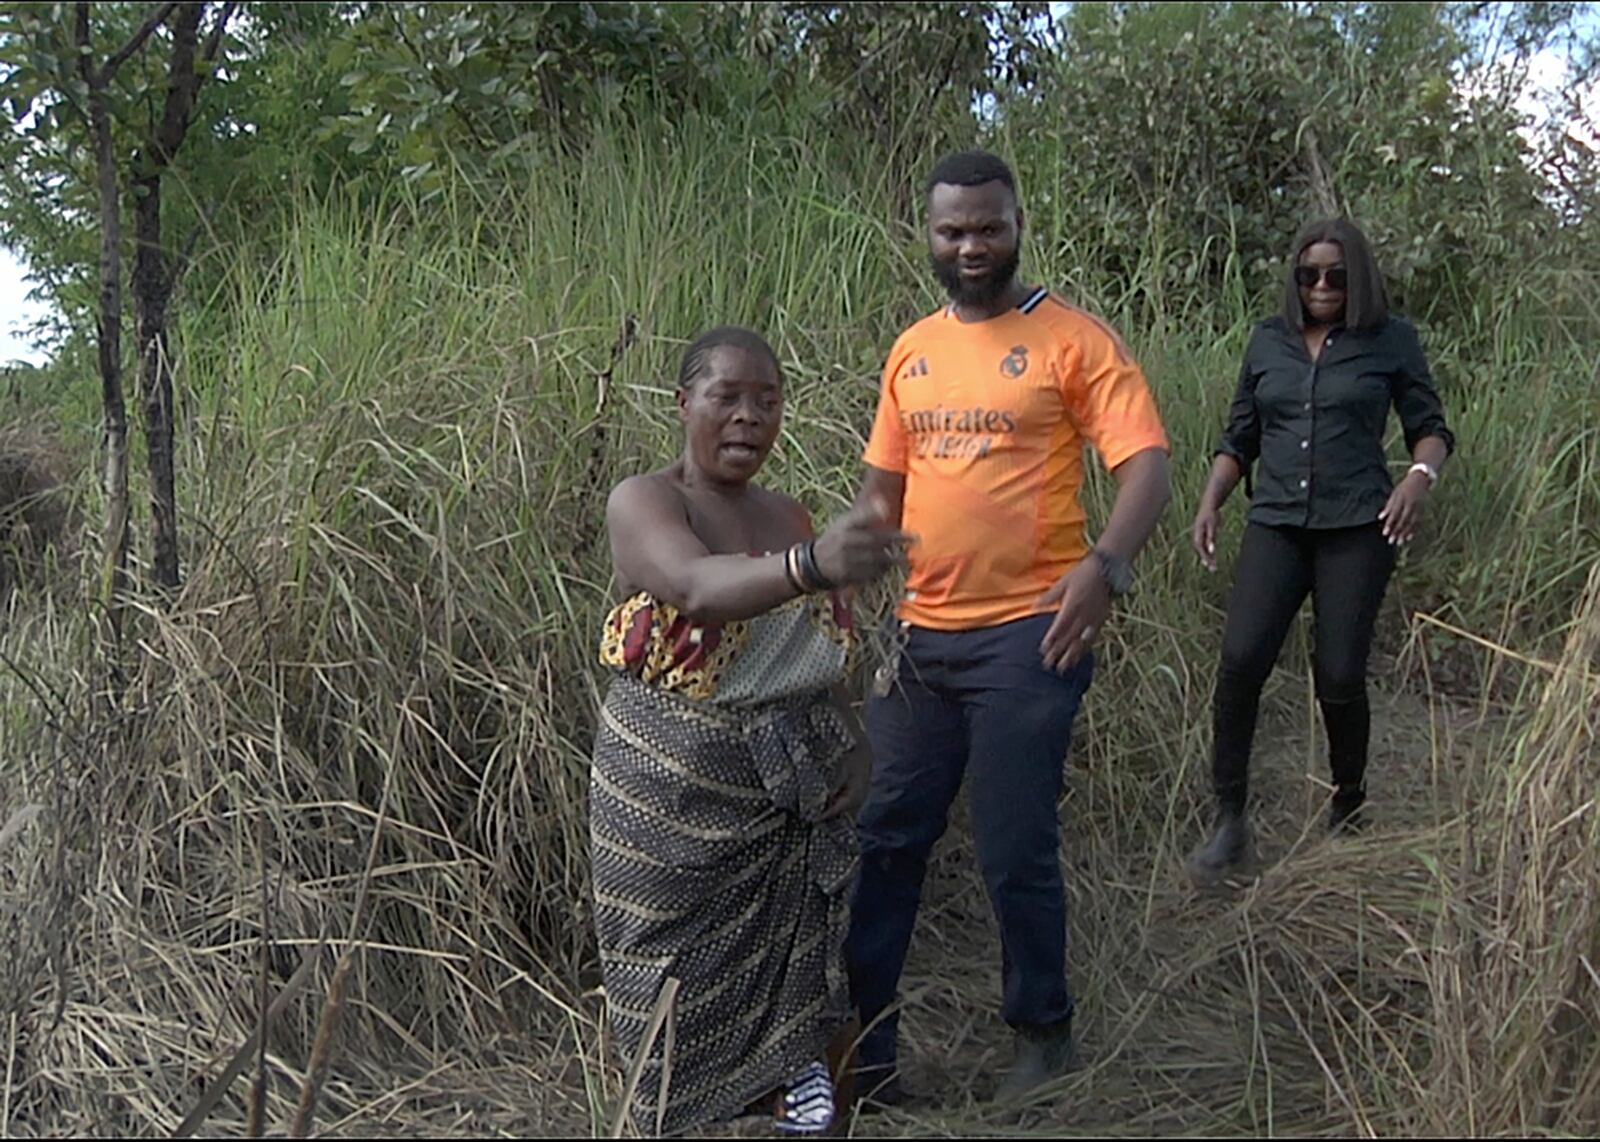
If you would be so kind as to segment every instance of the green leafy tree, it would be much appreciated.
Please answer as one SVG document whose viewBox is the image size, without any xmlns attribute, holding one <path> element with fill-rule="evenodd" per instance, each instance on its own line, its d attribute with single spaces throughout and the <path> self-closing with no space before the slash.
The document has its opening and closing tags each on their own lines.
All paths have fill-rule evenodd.
<svg viewBox="0 0 1600 1142">
<path fill-rule="evenodd" d="M 0 91 L 16 126 L 5 143 L 12 161 L 5 185 L 6 204 L 29 200 L 34 209 L 6 222 L 5 238 L 25 248 L 47 246 L 59 255 L 47 268 L 60 288 L 67 284 L 65 251 L 87 253 L 81 240 L 91 232 L 98 237 L 96 331 L 105 431 L 105 483 L 107 502 L 102 589 L 113 641 L 120 641 L 128 546 L 128 429 L 123 380 L 124 219 L 131 212 L 133 248 L 130 282 L 134 305 L 135 339 L 151 482 L 154 564 L 157 582 L 175 588 L 179 577 L 169 308 L 182 261 L 166 242 L 163 205 L 165 179 L 192 125 L 199 94 L 216 67 L 235 4 L 167 3 L 156 5 L 8 5 L 0 11 L 0 35 L 10 60 Z"/>
<path fill-rule="evenodd" d="M 1035 88 L 1005 105 L 997 131 L 1027 168 L 1048 176 L 1030 191 L 1034 222 L 1054 256 L 1111 306 L 1134 306 L 1145 320 L 1163 322 L 1189 297 L 1222 290 L 1259 299 L 1274 287 L 1292 233 L 1314 214 L 1354 215 L 1377 241 L 1407 307 L 1421 318 L 1467 305 L 1460 287 L 1510 275 L 1551 241 L 1560 219 L 1544 203 L 1545 186 L 1517 129 L 1515 76 L 1499 89 L 1471 92 L 1457 79 L 1483 49 L 1482 13 L 1466 6 L 1365 4 L 1121 4 L 1072 6 Z M 1572 16 L 1571 6 L 1534 6 L 1508 41 L 1514 60 L 1536 51 Z"/>
<path fill-rule="evenodd" d="M 886 169 L 910 174 L 935 144 L 974 133 L 973 102 L 1031 84 L 1041 64 L 1036 28 L 1047 7 L 1038 3 L 885 4 L 745 3 L 723 5 L 494 3 L 461 4 L 399 3 L 363 7 L 353 35 L 338 48 L 350 109 L 328 121 L 327 137 L 343 137 L 351 155 L 385 154 L 408 176 L 437 187 L 448 164 L 506 158 L 553 134 L 576 146 L 599 114 L 619 104 L 672 118 L 691 108 L 718 114 L 741 114 L 768 99 L 810 107 L 840 130 L 876 143 Z"/>
</svg>

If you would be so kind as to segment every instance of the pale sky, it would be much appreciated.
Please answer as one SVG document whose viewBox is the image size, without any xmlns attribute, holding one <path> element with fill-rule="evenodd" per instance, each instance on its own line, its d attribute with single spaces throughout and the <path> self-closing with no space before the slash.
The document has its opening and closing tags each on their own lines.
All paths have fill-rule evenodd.
<svg viewBox="0 0 1600 1142">
<path fill-rule="evenodd" d="M 12 252 L 0 246 L 0 365 L 18 359 L 41 365 L 47 360 L 47 354 L 29 344 L 23 332 L 28 326 L 46 313 L 45 307 L 25 300 L 30 288 L 25 276 L 25 268 Z"/>
</svg>

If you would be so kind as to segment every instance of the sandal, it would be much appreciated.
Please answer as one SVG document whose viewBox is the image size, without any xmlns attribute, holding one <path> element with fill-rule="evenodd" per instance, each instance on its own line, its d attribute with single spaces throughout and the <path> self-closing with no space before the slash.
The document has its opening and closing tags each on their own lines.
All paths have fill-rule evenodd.
<svg viewBox="0 0 1600 1142">
<path fill-rule="evenodd" d="M 820 1062 L 813 1062 L 792 1079 L 780 1093 L 775 1110 L 775 1126 L 779 1131 L 790 1134 L 823 1134 L 832 1127 L 835 1115 L 834 1086 L 828 1069 Z"/>
</svg>

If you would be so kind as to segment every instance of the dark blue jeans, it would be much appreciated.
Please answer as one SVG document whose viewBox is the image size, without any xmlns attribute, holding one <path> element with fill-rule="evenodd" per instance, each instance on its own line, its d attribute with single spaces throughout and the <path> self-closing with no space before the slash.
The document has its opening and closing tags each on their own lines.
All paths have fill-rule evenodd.
<svg viewBox="0 0 1600 1142">
<path fill-rule="evenodd" d="M 897 679 L 888 695 L 870 699 L 864 720 L 874 755 L 871 789 L 858 821 L 862 858 L 846 948 L 852 992 L 866 1031 L 859 1050 L 862 1067 L 894 1065 L 898 1021 L 893 1004 L 915 921 L 929 853 L 946 828 L 949 807 L 970 770 L 969 800 L 978 860 L 999 926 L 1002 946 L 1003 1016 L 1014 1027 L 1058 1024 L 1074 1009 L 1065 979 L 1066 905 L 1059 860 L 1058 802 L 1073 722 L 1094 670 L 1089 656 L 1062 677 L 1043 667 L 1038 646 L 1052 618 L 1048 614 L 984 629 L 950 632 L 913 628 L 901 656 Z"/>
</svg>

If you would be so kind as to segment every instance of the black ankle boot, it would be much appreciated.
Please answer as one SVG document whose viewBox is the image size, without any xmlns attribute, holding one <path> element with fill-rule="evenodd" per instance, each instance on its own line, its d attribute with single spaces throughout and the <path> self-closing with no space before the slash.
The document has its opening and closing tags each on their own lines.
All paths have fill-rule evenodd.
<svg viewBox="0 0 1600 1142">
<path fill-rule="evenodd" d="M 855 1088 L 855 1104 L 861 1114 L 871 1114 L 879 1111 L 904 1108 L 914 1100 L 903 1084 L 898 1068 L 892 1063 L 877 1066 L 867 1065 L 857 1069 L 854 1076 Z"/>
<path fill-rule="evenodd" d="M 1019 1099 L 1044 1083 L 1075 1070 L 1078 1064 L 1075 1040 L 1072 1033 L 1072 1023 L 1070 1015 L 1063 1023 L 1045 1026 L 1026 1026 L 1017 1028 L 1015 1034 L 1015 1055 L 1012 1065 L 1001 1082 L 995 1099 L 1002 1102 Z"/>
<path fill-rule="evenodd" d="M 1190 855 L 1186 863 L 1189 874 L 1196 884 L 1205 887 L 1214 885 L 1229 873 L 1240 870 L 1253 860 L 1253 840 L 1244 810 L 1224 805 L 1219 810 L 1216 826 L 1210 838 Z"/>
<path fill-rule="evenodd" d="M 1367 823 L 1363 810 L 1366 795 L 1363 785 L 1337 787 L 1331 801 L 1328 822 L 1329 832 L 1335 834 L 1353 834 L 1364 829 Z"/>
</svg>

